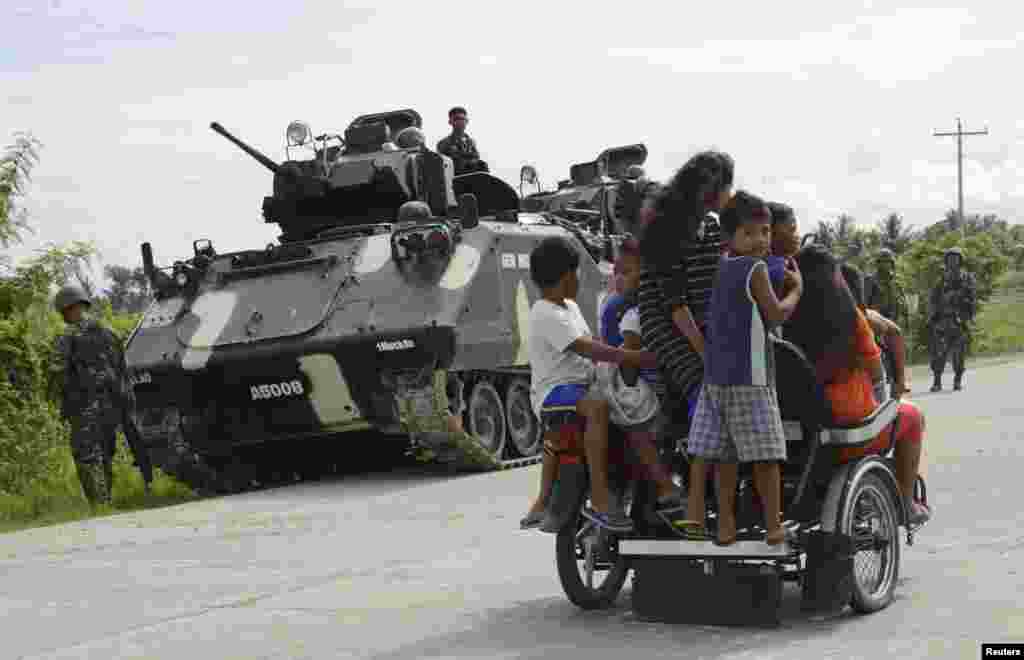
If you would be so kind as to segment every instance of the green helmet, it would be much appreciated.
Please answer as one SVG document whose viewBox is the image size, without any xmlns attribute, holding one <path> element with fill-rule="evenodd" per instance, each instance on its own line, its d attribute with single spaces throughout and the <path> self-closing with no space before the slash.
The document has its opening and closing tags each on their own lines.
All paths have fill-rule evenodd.
<svg viewBox="0 0 1024 660">
<path fill-rule="evenodd" d="M 635 164 L 628 167 L 625 172 L 625 179 L 639 179 L 645 177 L 645 171 L 643 167 Z"/>
<path fill-rule="evenodd" d="M 61 312 L 67 307 L 76 303 L 82 303 L 91 307 L 91 301 L 82 287 L 78 285 L 71 284 L 61 288 L 56 295 L 54 301 L 54 305 L 57 311 Z"/>
<path fill-rule="evenodd" d="M 416 200 L 403 203 L 398 211 L 397 222 L 415 222 L 429 220 L 432 216 L 430 208 L 425 202 Z"/>
<path fill-rule="evenodd" d="M 422 130 L 414 126 L 410 126 L 401 130 L 395 137 L 395 144 L 400 148 L 411 148 L 424 145 L 426 141 L 425 136 Z"/>
</svg>

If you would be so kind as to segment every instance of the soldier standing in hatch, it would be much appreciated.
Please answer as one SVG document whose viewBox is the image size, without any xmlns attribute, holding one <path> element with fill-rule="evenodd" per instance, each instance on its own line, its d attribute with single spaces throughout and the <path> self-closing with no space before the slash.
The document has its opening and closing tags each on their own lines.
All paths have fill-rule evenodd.
<svg viewBox="0 0 1024 660">
<path fill-rule="evenodd" d="M 437 152 L 449 157 L 453 160 L 455 176 L 472 172 L 490 172 L 487 164 L 480 159 L 475 142 L 465 131 L 468 120 L 468 114 L 465 108 L 457 106 L 448 111 L 449 123 L 452 127 L 452 133 L 437 143 Z"/>
<path fill-rule="evenodd" d="M 954 390 L 961 390 L 966 356 L 970 340 L 970 324 L 976 312 L 977 296 L 976 282 L 973 274 L 962 269 L 964 252 L 955 246 L 944 253 L 944 269 L 942 281 L 931 291 L 929 308 L 930 352 L 934 381 L 931 391 L 936 392 L 942 389 L 941 381 L 947 357 L 951 358 L 954 372 Z"/>
<path fill-rule="evenodd" d="M 51 371 L 60 386 L 62 414 L 71 424 L 71 449 L 84 493 L 90 504 L 111 504 L 113 475 L 112 464 L 116 448 L 116 429 L 120 424 L 130 425 L 130 417 L 124 413 L 134 406 L 134 397 L 128 382 L 125 358 L 118 339 L 111 331 L 85 313 L 92 303 L 81 287 L 72 285 L 61 288 L 55 299 L 55 307 L 62 315 L 67 326 L 64 333 L 57 337 Z M 152 475 L 145 446 L 132 442 L 137 461 L 143 469 L 147 494 Z M 126 427 L 126 434 L 135 431 Z"/>
</svg>

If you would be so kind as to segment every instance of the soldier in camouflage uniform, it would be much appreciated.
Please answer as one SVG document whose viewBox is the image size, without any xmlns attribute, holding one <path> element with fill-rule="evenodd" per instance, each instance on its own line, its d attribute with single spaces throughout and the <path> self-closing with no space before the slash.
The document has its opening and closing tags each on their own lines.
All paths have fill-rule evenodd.
<svg viewBox="0 0 1024 660">
<path fill-rule="evenodd" d="M 896 273 L 896 256 L 889 248 L 882 248 L 876 257 L 876 272 L 867 278 L 865 284 L 866 307 L 873 309 L 882 316 L 896 324 L 897 327 L 906 327 L 908 319 L 908 306 L 905 293 Z M 883 347 L 883 361 L 887 378 L 893 379 L 896 371 L 896 367 L 892 353 Z"/>
<path fill-rule="evenodd" d="M 411 436 L 414 454 L 422 461 L 437 460 L 457 469 L 476 470 L 489 470 L 501 467 L 501 462 L 463 428 L 461 416 L 452 406 L 452 399 L 457 399 L 460 393 L 456 391 L 448 392 L 452 389 L 446 370 L 434 369 L 428 374 L 419 374 L 402 383 L 400 395 L 396 398 L 401 422 Z"/>
<path fill-rule="evenodd" d="M 65 332 L 57 337 L 51 370 L 56 382 L 60 384 L 62 414 L 71 424 L 71 447 L 79 478 L 85 495 L 91 504 L 111 503 L 113 474 L 112 463 L 116 448 L 116 429 L 126 418 L 122 412 L 134 406 L 134 397 L 128 381 L 125 359 L 118 338 L 108 329 L 84 313 L 92 303 L 81 287 L 72 285 L 61 288 L 55 299 L 55 307 L 62 315 L 67 325 Z"/>
<path fill-rule="evenodd" d="M 972 273 L 962 270 L 963 254 L 962 249 L 954 247 L 944 253 L 945 267 L 942 280 L 931 292 L 929 308 L 930 352 L 934 381 L 931 391 L 936 392 L 942 389 L 941 380 L 947 357 L 951 358 L 954 372 L 954 390 L 961 390 L 966 356 L 970 341 L 970 325 L 976 312 L 977 296 L 976 282 Z"/>
<path fill-rule="evenodd" d="M 867 307 L 877 310 L 880 314 L 899 325 L 905 324 L 908 308 L 906 296 L 902 286 L 896 276 L 896 264 L 894 252 L 887 248 L 882 248 L 876 258 L 876 271 L 868 297 Z"/>
</svg>

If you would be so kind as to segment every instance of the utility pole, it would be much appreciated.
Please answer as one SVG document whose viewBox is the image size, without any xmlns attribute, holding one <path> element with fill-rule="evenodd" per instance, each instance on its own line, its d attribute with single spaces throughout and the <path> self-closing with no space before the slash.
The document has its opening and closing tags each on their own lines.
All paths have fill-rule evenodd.
<svg viewBox="0 0 1024 660">
<path fill-rule="evenodd" d="M 957 163 L 958 185 L 958 207 L 959 219 L 961 223 L 961 231 L 965 233 L 965 222 L 963 206 L 962 164 L 962 136 L 984 135 L 988 134 L 987 126 L 984 131 L 967 132 L 963 131 L 960 117 L 956 118 L 957 126 L 957 132 L 934 132 L 932 136 L 955 136 L 957 139 L 957 153 L 958 159 Z"/>
</svg>

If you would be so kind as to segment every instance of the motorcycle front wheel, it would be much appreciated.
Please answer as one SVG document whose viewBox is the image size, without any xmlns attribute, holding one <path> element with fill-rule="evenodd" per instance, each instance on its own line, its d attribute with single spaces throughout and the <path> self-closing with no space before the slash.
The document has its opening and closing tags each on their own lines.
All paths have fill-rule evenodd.
<svg viewBox="0 0 1024 660">
<path fill-rule="evenodd" d="M 605 609 L 614 604 L 626 580 L 629 570 L 627 562 L 618 556 L 615 536 L 599 528 L 581 514 L 577 514 L 575 524 L 566 524 L 556 536 L 556 559 L 558 574 L 564 591 L 571 602 L 584 610 Z"/>
</svg>

